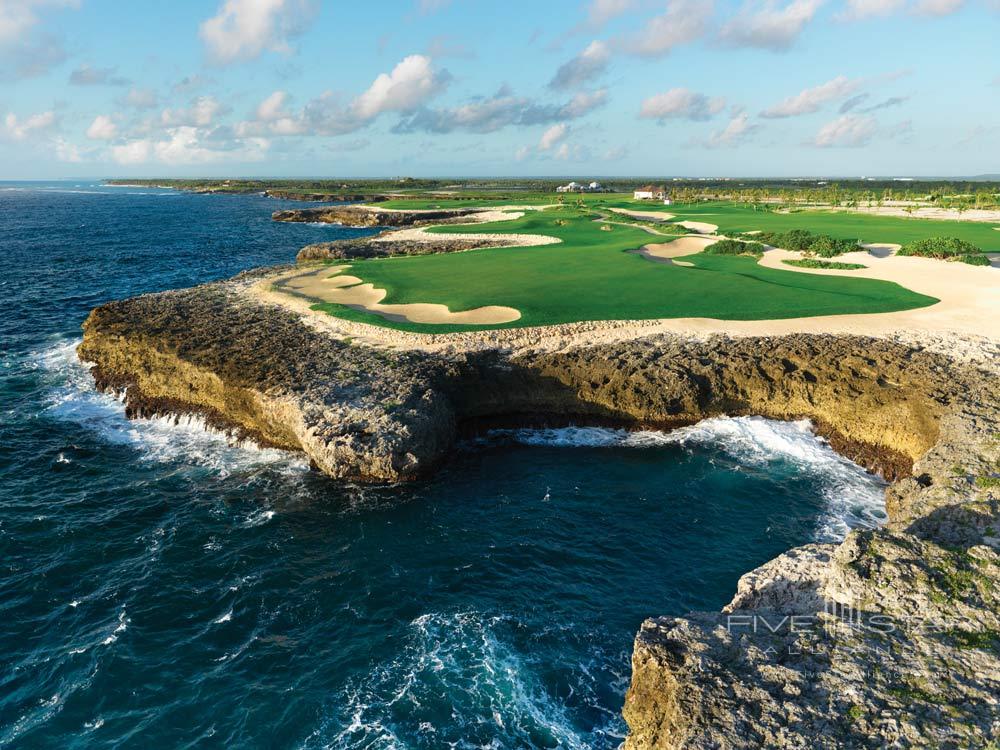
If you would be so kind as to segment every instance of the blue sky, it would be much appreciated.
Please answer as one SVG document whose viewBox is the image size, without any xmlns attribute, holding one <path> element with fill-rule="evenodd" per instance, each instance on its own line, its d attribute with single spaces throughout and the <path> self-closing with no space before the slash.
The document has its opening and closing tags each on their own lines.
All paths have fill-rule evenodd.
<svg viewBox="0 0 1000 750">
<path fill-rule="evenodd" d="M 1000 172 L 1000 57 L 996 53 L 1000 0 L 576 0 L 488 2 L 484 0 L 406 0 L 360 3 L 307 0 L 175 0 L 165 3 L 95 0 L 0 0 L 0 179 L 117 176 L 269 176 L 680 175 L 684 176 L 889 175 L 969 175 Z"/>
</svg>

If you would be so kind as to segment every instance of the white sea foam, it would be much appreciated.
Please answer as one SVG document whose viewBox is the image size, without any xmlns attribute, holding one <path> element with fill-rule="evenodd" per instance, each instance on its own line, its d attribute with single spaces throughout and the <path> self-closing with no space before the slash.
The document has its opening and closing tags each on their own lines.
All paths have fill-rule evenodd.
<svg viewBox="0 0 1000 750">
<path fill-rule="evenodd" d="M 815 477 L 818 489 L 826 501 L 826 508 L 816 524 L 815 537 L 818 541 L 837 541 L 843 539 L 851 528 L 877 526 L 885 521 L 884 482 L 835 452 L 825 440 L 816 436 L 807 420 L 786 422 L 754 417 L 718 418 L 705 419 L 694 425 L 671 431 L 632 431 L 594 427 L 571 427 L 539 429 L 498 430 L 491 433 L 487 440 L 507 440 L 526 445 L 568 448 L 652 448 L 660 446 L 712 447 L 724 451 L 741 464 L 763 468 L 773 461 L 781 461 Z"/>
<path fill-rule="evenodd" d="M 567 701 L 550 693 L 539 675 L 552 666 L 534 662 L 530 652 L 521 653 L 510 641 L 509 632 L 520 630 L 511 618 L 474 612 L 424 614 L 411 622 L 408 644 L 399 655 L 380 664 L 336 699 L 335 714 L 304 743 L 305 747 L 346 748 L 397 748 L 425 742 L 434 734 L 433 745 L 441 747 L 530 747 L 543 736 L 554 746 L 581 750 L 593 747 L 593 736 L 577 726 Z M 584 664 L 571 671 L 572 688 L 589 696 L 573 702 L 597 705 L 596 686 L 604 690 L 603 677 L 590 674 Z M 595 732 L 617 737 L 622 729 L 619 715 L 609 712 L 607 726 L 596 727 Z M 401 707 L 407 718 L 401 721 Z"/>
<path fill-rule="evenodd" d="M 129 445 L 139 450 L 144 459 L 159 462 L 182 462 L 207 468 L 224 477 L 233 473 L 248 472 L 266 466 L 283 472 L 296 473 L 308 471 L 308 462 L 303 456 L 285 451 L 261 448 L 250 442 L 235 443 L 227 434 L 210 428 L 201 417 L 192 415 L 131 420 L 126 418 L 122 401 L 110 395 L 97 392 L 87 367 L 78 360 L 75 350 L 79 341 L 70 341 L 53 346 L 35 355 L 38 363 L 52 385 L 47 396 L 47 413 L 59 419 L 77 423 L 93 431 L 109 443 Z"/>
</svg>

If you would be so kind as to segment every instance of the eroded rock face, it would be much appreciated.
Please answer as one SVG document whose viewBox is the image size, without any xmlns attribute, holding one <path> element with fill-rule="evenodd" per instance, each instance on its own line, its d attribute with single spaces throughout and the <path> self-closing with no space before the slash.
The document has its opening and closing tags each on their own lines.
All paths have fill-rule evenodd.
<svg viewBox="0 0 1000 750">
<path fill-rule="evenodd" d="M 432 241 L 361 238 L 337 240 L 306 245 L 297 253 L 296 260 L 300 262 L 322 260 L 344 260 L 385 257 L 404 255 L 419 255 L 465 251 L 472 249 L 504 246 L 503 242 L 484 239 L 473 240 L 467 239 L 452 239 L 444 235 L 434 237 Z"/>
<path fill-rule="evenodd" d="M 257 277 L 253 273 L 225 282 L 111 303 L 95 309 L 86 322 L 79 356 L 93 363 L 98 387 L 125 391 L 130 415 L 195 411 L 217 424 L 270 444 L 304 451 L 319 469 L 337 478 L 392 482 L 426 473 L 446 456 L 461 425 L 532 419 L 669 427 L 723 414 L 813 419 L 840 451 L 896 480 L 886 493 L 890 521 L 883 529 L 853 532 L 842 545 L 808 545 L 789 552 L 741 578 L 735 598 L 723 612 L 649 619 L 635 640 L 632 681 L 624 708 L 630 749 L 677 748 L 983 747 L 1000 736 L 1000 504 L 994 484 L 1000 458 L 1000 403 L 997 372 L 984 373 L 890 341 L 844 336 L 806 336 L 694 340 L 669 335 L 552 353 L 511 354 L 498 350 L 435 354 L 372 348 L 324 332 L 293 314 L 242 293 Z"/>
<path fill-rule="evenodd" d="M 376 208 L 346 205 L 276 211 L 272 215 L 273 221 L 290 222 L 312 222 L 341 224 L 348 227 L 409 226 L 418 226 L 431 223 L 437 224 L 448 223 L 476 213 L 481 213 L 483 209 L 470 208 L 429 210 L 381 210 Z"/>
</svg>

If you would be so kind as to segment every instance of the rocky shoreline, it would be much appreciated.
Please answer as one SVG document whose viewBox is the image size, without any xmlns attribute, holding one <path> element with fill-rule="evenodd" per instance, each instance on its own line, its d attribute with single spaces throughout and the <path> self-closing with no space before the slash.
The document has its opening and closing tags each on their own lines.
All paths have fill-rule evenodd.
<svg viewBox="0 0 1000 750">
<path fill-rule="evenodd" d="M 353 205 L 281 210 L 273 213 L 272 220 L 282 222 L 307 222 L 341 224 L 345 226 L 362 228 L 375 227 L 404 227 L 452 223 L 483 212 L 483 208 L 393 210 Z"/>
<path fill-rule="evenodd" d="M 222 282 L 109 303 L 94 310 L 85 323 L 80 357 L 91 363 L 98 387 L 124 394 L 129 415 L 197 413 L 234 434 L 307 454 L 317 469 L 339 479 L 388 483 L 422 476 L 446 460 L 458 433 L 484 424 L 533 420 L 671 428 L 722 414 L 811 419 L 839 451 L 894 481 L 887 491 L 888 524 L 882 529 L 852 532 L 843 544 L 799 547 L 745 576 L 726 612 L 648 619 L 635 640 L 632 681 L 623 711 L 630 728 L 626 748 L 890 747 L 980 747 L 1000 736 L 1000 480 L 1000 402 L 996 368 L 989 372 L 898 341 L 857 336 L 692 337 L 665 335 L 555 349 L 478 343 L 435 350 L 371 345 L 320 325 L 310 315 L 267 303 L 251 291 L 276 272 L 265 268 Z M 888 633 L 869 627 L 875 614 L 897 626 Z M 936 629 L 913 627 L 916 617 L 929 618 Z"/>
</svg>

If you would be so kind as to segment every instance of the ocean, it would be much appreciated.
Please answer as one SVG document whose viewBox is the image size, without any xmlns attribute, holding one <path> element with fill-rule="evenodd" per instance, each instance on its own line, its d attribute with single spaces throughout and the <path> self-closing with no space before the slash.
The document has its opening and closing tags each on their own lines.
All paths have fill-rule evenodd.
<svg viewBox="0 0 1000 750">
<path fill-rule="evenodd" d="M 121 402 L 95 391 L 87 367 L 75 358 L 81 323 L 91 308 L 111 299 L 201 283 L 260 265 L 290 262 L 304 243 L 369 233 L 336 226 L 272 223 L 270 212 L 298 204 L 255 196 L 202 195 L 83 182 L 0 183 L 0 362 L 0 747 L 62 748 L 201 747 L 331 748 L 617 748 L 627 731 L 619 713 L 628 684 L 631 641 L 645 617 L 721 607 L 732 597 L 739 576 L 795 545 L 841 539 L 850 528 L 882 522 L 884 483 L 837 455 L 804 424 L 721 417 L 667 434 L 583 427 L 501 431 L 462 444 L 439 474 L 405 486 L 363 486 L 329 481 L 298 455 L 229 442 L 193 420 L 126 420 Z"/>
</svg>

